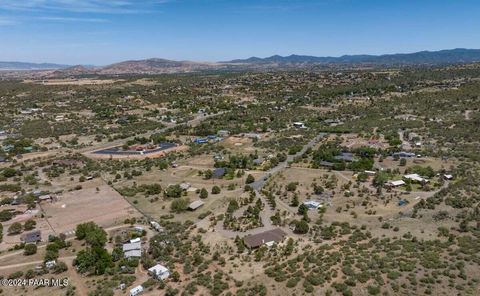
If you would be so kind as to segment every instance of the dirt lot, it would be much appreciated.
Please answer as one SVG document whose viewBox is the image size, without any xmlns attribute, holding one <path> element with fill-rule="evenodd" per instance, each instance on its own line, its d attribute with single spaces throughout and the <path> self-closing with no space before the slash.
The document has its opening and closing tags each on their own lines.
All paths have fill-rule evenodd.
<svg viewBox="0 0 480 296">
<path fill-rule="evenodd" d="M 58 202 L 46 204 L 42 207 L 49 223 L 56 233 L 68 232 L 74 230 L 77 224 L 89 221 L 93 221 L 102 226 L 107 227 L 122 221 L 126 218 L 139 215 L 137 211 L 127 202 L 123 198 L 123 197 L 100 179 L 96 179 L 89 182 L 83 183 L 83 189 L 66 193 L 58 198 Z M 97 192 L 96 188 L 100 189 Z"/>
</svg>

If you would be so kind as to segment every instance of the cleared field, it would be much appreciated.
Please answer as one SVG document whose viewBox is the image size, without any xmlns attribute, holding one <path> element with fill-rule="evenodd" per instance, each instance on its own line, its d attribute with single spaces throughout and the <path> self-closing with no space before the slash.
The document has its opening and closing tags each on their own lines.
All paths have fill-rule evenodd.
<svg viewBox="0 0 480 296">
<path fill-rule="evenodd" d="M 54 203 L 44 205 L 43 209 L 48 222 L 56 233 L 61 233 L 71 231 L 75 228 L 77 224 L 89 221 L 93 221 L 98 224 L 107 227 L 120 222 L 129 217 L 138 216 L 139 214 L 123 197 L 101 180 L 99 179 L 84 184 L 84 189 L 76 191 L 69 192 L 60 197 L 58 201 Z"/>
</svg>

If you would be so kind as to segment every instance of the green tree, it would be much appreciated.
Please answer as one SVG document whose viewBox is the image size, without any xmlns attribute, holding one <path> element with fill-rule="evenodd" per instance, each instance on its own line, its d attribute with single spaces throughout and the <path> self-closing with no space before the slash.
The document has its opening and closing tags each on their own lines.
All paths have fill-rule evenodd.
<svg viewBox="0 0 480 296">
<path fill-rule="evenodd" d="M 250 184 L 254 182 L 255 182 L 255 178 L 250 174 L 249 174 L 246 179 L 246 184 Z"/>
<path fill-rule="evenodd" d="M 308 207 L 304 204 L 302 203 L 298 208 L 298 214 L 301 215 L 306 215 L 304 214 L 308 213 Z"/>
<path fill-rule="evenodd" d="M 34 229 L 36 225 L 36 221 L 32 219 L 27 220 L 24 224 L 24 229 L 27 231 L 32 230 Z"/>
<path fill-rule="evenodd" d="M 24 255 L 28 256 L 31 255 L 36 254 L 37 250 L 37 246 L 34 244 L 29 243 L 31 244 L 26 244 L 24 248 Z"/>
<path fill-rule="evenodd" d="M 8 229 L 8 234 L 10 235 L 14 235 L 18 234 L 22 232 L 23 228 L 21 224 L 22 223 L 16 222 L 12 224 L 11 224 L 9 228 Z"/>
<path fill-rule="evenodd" d="M 213 186 L 211 192 L 213 194 L 218 194 L 222 191 L 221 190 L 219 186 Z"/>
<path fill-rule="evenodd" d="M 296 221 L 295 225 L 295 229 L 294 232 L 298 234 L 304 234 L 308 233 L 309 229 L 309 226 L 307 222 L 303 220 L 299 220 L 301 221 Z"/>
<path fill-rule="evenodd" d="M 181 198 L 173 200 L 170 206 L 172 212 L 176 212 L 177 213 L 185 211 L 188 209 L 188 206 L 190 202 L 188 198 Z"/>
<path fill-rule="evenodd" d="M 204 199 L 207 198 L 208 198 L 208 191 L 204 188 L 202 188 L 200 192 L 200 198 Z"/>
<path fill-rule="evenodd" d="M 295 207 L 297 207 L 299 204 L 298 195 L 295 193 L 292 198 L 292 200 L 290 204 L 290 206 Z"/>
</svg>

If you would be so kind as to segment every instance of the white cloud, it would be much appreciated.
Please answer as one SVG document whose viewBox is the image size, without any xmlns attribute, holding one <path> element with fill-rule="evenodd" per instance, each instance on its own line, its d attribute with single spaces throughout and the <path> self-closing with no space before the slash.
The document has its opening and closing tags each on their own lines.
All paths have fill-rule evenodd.
<svg viewBox="0 0 480 296">
<path fill-rule="evenodd" d="M 168 2 L 170 0 L 143 0 L 139 1 L 131 0 L 0 0 L 0 9 L 11 10 L 54 11 L 84 12 L 85 13 L 133 13 L 143 11 L 156 5 Z"/>
<path fill-rule="evenodd" d="M 59 17 L 49 16 L 45 16 L 43 17 L 38 17 L 37 19 L 41 21 L 52 22 L 80 22 L 99 23 L 104 23 L 108 22 L 107 20 L 98 18 L 90 18 L 70 17 Z"/>
</svg>

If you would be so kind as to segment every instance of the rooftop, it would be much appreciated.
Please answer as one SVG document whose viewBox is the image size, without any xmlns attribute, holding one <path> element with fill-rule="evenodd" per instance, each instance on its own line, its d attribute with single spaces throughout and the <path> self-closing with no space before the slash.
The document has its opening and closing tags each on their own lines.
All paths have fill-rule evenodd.
<svg viewBox="0 0 480 296">
<path fill-rule="evenodd" d="M 286 234 L 282 229 L 278 228 L 275 229 L 256 234 L 247 236 L 243 239 L 246 246 L 250 248 L 254 248 L 259 247 L 264 244 L 266 243 L 273 242 L 279 242 L 283 240 L 286 235 Z"/>
</svg>

